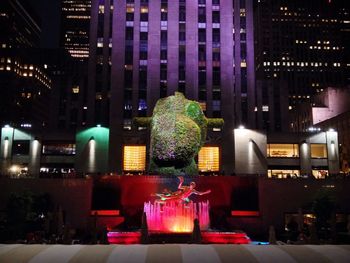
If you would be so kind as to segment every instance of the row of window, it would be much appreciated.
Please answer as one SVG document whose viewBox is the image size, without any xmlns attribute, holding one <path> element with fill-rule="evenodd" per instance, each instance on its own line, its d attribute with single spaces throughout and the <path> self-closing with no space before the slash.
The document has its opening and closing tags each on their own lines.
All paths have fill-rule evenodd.
<svg viewBox="0 0 350 263">
<path fill-rule="evenodd" d="M 281 179 L 292 178 L 304 178 L 305 176 L 301 174 L 299 168 L 294 168 L 296 169 L 268 169 L 268 177 L 271 178 Z M 324 179 L 329 176 L 329 171 L 325 168 L 318 168 L 314 167 L 312 170 L 312 174 L 313 178 L 318 179 Z"/>
<path fill-rule="evenodd" d="M 76 151 L 76 145 L 73 143 L 56 143 L 46 142 L 48 143 L 44 143 L 42 147 L 42 151 L 41 151 L 43 155 L 75 155 Z M 12 150 L 12 154 L 15 155 L 29 155 L 30 147 L 30 141 L 28 140 L 15 140 L 13 141 Z"/>
<path fill-rule="evenodd" d="M 268 144 L 267 147 L 267 155 L 268 157 L 289 158 L 295 158 L 299 157 L 299 145 L 297 144 Z M 327 148 L 326 144 L 310 144 L 311 154 L 311 158 L 327 158 Z"/>
<path fill-rule="evenodd" d="M 140 171 L 141 172 L 146 170 L 146 145 L 139 145 L 137 146 L 124 146 L 123 153 L 123 170 L 127 172 L 136 172 Z M 220 167 L 219 147 L 211 146 L 206 147 L 202 147 L 198 155 L 198 168 L 200 172 L 218 172 Z"/>
</svg>

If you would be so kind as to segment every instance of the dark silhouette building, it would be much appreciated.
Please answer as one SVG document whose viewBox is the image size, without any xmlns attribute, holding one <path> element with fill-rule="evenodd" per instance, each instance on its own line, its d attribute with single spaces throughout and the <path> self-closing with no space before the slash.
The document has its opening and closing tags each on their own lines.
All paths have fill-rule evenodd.
<svg viewBox="0 0 350 263">
<path fill-rule="evenodd" d="M 275 109 L 284 109 L 270 114 L 280 115 L 273 122 L 267 115 L 263 117 L 262 128 L 273 130 L 282 130 L 289 126 L 289 120 L 285 114 L 286 110 L 294 111 L 296 105 L 302 102 L 312 103 L 312 96 L 323 91 L 326 87 L 343 87 L 349 80 L 349 31 L 349 6 L 346 1 L 339 0 L 329 1 L 314 1 L 258 0 L 256 4 L 255 20 L 257 71 L 257 80 L 272 82 L 271 94 L 264 103 Z M 288 105 L 277 99 L 281 92 L 290 97 Z"/>
<path fill-rule="evenodd" d="M 27 3 L 26 1 L 21 1 L 3 0 L 0 5 L 0 87 L 1 91 L 0 102 L 0 120 L 1 124 L 11 124 L 29 127 L 35 126 L 37 128 L 47 126 L 49 115 L 46 106 L 48 100 L 51 87 L 51 80 L 46 71 L 45 66 L 37 62 L 34 50 L 39 47 L 40 41 L 40 21 L 35 13 Z"/>
</svg>

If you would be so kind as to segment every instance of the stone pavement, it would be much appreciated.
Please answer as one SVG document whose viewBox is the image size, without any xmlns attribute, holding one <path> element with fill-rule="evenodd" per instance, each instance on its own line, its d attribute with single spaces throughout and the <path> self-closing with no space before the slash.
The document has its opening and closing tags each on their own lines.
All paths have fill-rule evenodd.
<svg viewBox="0 0 350 263">
<path fill-rule="evenodd" d="M 350 245 L 284 245 L 280 246 L 274 245 L 205 245 L 183 244 L 136 245 L 23 245 L 19 244 L 5 245 L 0 245 L 0 263 L 19 263 L 23 262 L 38 263 L 69 263 L 82 262 L 86 263 L 123 262 L 137 263 L 138 262 L 171 263 L 175 262 L 194 263 L 199 263 L 203 262 L 208 263 L 250 262 L 273 263 L 277 262 L 290 263 L 296 262 L 319 263 L 327 262 L 350 263 Z"/>
</svg>

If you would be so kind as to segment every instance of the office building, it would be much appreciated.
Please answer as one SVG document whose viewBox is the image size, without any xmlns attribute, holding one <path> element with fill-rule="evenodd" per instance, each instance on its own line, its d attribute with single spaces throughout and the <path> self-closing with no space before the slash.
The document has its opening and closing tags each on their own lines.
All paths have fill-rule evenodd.
<svg viewBox="0 0 350 263">
<path fill-rule="evenodd" d="M 114 2 L 107 0 L 103 1 L 92 1 L 91 14 L 89 72 L 86 116 L 88 126 L 99 124 L 111 127 L 110 139 L 111 171 L 121 171 L 121 165 L 115 160 L 122 160 L 122 146 L 130 139 L 143 137 L 140 133 L 132 127 L 132 118 L 138 116 L 150 116 L 157 100 L 162 97 L 173 95 L 175 91 L 183 92 L 187 98 L 199 101 L 208 117 L 221 117 L 225 119 L 225 128 L 214 136 L 232 140 L 231 135 L 234 127 L 243 124 L 248 127 L 256 128 L 256 102 L 253 29 L 253 0 L 242 1 L 220 0 L 208 1 L 203 0 L 195 1 L 126 1 Z M 222 154 L 227 158 L 233 158 L 234 153 L 232 149 L 224 149 Z M 224 169 L 231 172 L 234 167 L 228 167 Z"/>
<path fill-rule="evenodd" d="M 344 87 L 349 80 L 349 19 L 349 7 L 345 1 L 317 1 L 317 5 L 314 1 L 261 0 L 256 2 L 255 25 L 256 39 L 257 79 L 263 81 L 272 80 L 275 84 L 279 81 L 285 81 L 284 92 L 289 98 L 288 110 L 293 111 L 296 105 L 302 102 L 312 102 L 312 95 L 319 93 L 328 87 Z M 262 125 L 272 130 L 282 130 L 288 124 L 275 122 L 272 126 L 268 119 L 264 118 Z M 287 108 L 286 104 L 276 100 L 271 102 L 275 108 Z M 280 85 L 276 85 L 272 94 L 278 97 L 280 93 Z M 289 121 L 287 116 L 281 114 L 280 120 Z"/>
<path fill-rule="evenodd" d="M 62 47 L 68 51 L 72 57 L 78 60 L 86 60 L 89 56 L 89 38 L 90 18 L 91 0 L 62 0 L 61 3 L 61 37 L 60 42 Z"/>
<path fill-rule="evenodd" d="M 25 0 L 21 1 L 3 0 L 0 5 L 0 87 L 1 91 L 0 104 L 0 122 L 2 125 L 7 124 L 17 125 L 17 127 L 29 127 L 42 128 L 47 126 L 49 117 L 46 105 L 48 102 L 51 86 L 51 80 L 47 73 L 43 64 L 38 63 L 35 53 L 40 43 L 40 35 L 41 31 L 40 24 L 40 20 L 30 6 Z"/>
</svg>

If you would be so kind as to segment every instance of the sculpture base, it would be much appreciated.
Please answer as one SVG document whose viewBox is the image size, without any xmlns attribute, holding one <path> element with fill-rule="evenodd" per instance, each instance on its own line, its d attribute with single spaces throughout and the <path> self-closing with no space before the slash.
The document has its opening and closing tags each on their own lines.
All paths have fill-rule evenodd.
<svg viewBox="0 0 350 263">
<path fill-rule="evenodd" d="M 167 202 L 163 204 L 158 202 L 153 202 L 155 203 L 148 202 L 144 204 L 144 211 L 147 216 L 147 220 L 148 228 L 150 232 L 174 233 L 191 233 L 193 230 L 193 223 L 196 218 L 199 220 L 201 231 L 209 229 L 209 201 L 196 203 L 192 202 L 185 204 L 181 202 L 174 202 Z"/>
<path fill-rule="evenodd" d="M 251 241 L 249 237 L 243 232 L 222 232 L 206 231 L 201 232 L 203 244 L 249 244 Z M 151 232 L 149 235 L 149 243 L 153 244 L 170 243 L 189 243 L 191 240 L 191 233 L 164 233 Z M 108 240 L 110 244 L 140 244 L 141 240 L 141 232 L 124 232 L 112 231 L 108 233 Z"/>
</svg>

